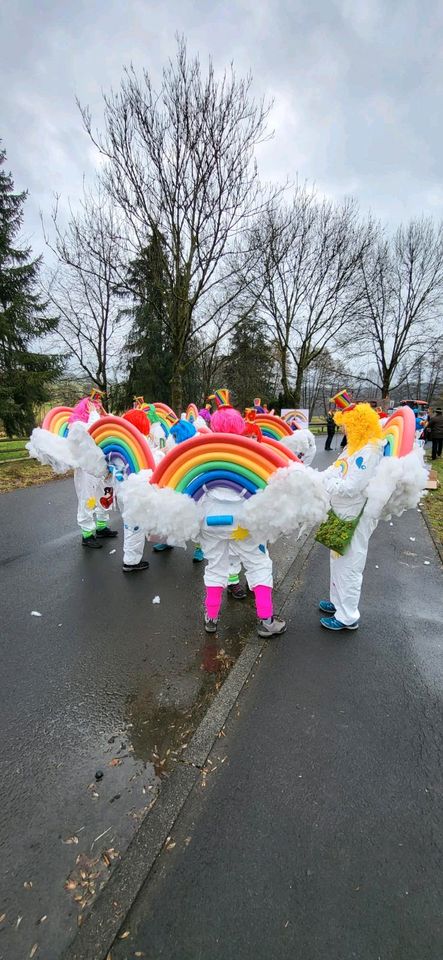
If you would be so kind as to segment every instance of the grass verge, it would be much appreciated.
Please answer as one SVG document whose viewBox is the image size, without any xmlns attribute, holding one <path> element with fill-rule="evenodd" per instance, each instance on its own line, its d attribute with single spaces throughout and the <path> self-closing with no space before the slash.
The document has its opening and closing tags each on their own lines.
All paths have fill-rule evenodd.
<svg viewBox="0 0 443 960">
<path fill-rule="evenodd" d="M 437 473 L 440 485 L 437 490 L 427 492 L 427 496 L 423 498 L 422 505 L 431 526 L 437 539 L 443 545 L 443 460 L 429 461 L 429 464 Z"/>
<path fill-rule="evenodd" d="M 55 475 L 50 467 L 40 465 L 36 460 L 27 460 L 2 464 L 0 467 L 0 493 L 35 485 L 40 485 L 55 479 L 63 479 L 71 473 L 65 474 L 59 477 Z"/>
</svg>

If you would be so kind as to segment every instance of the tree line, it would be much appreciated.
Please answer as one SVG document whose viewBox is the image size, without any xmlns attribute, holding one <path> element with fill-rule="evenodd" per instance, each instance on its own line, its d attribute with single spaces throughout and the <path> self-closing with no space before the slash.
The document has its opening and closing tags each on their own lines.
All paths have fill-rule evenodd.
<svg viewBox="0 0 443 960">
<path fill-rule="evenodd" d="M 98 181 L 84 193 L 81 205 L 66 217 L 57 202 L 43 232 L 50 252 L 46 267 L 12 245 L 20 228 L 25 194 L 15 195 L 11 176 L 0 168 L 0 416 L 8 432 L 31 424 L 33 407 L 63 367 L 89 379 L 123 408 L 137 394 L 167 402 L 179 411 L 191 400 L 202 401 L 216 384 L 229 384 L 240 406 L 259 393 L 280 406 L 327 404 L 333 386 L 344 381 L 360 395 L 371 393 L 383 397 L 422 386 L 438 390 L 442 380 L 443 226 L 423 217 L 402 225 L 393 233 L 370 216 L 364 217 L 352 197 L 333 203 L 307 184 L 262 185 L 256 157 L 258 147 L 268 136 L 271 104 L 254 99 L 252 77 L 238 77 L 233 67 L 218 77 L 211 63 L 204 71 L 198 59 L 189 57 L 184 40 L 179 40 L 175 57 L 164 69 L 159 90 L 146 70 L 139 76 L 132 67 L 125 70 L 118 91 L 105 95 L 99 130 L 87 108 L 79 105 L 83 124 L 100 158 Z M 45 351 L 31 352 L 38 337 L 44 337 Z"/>
</svg>

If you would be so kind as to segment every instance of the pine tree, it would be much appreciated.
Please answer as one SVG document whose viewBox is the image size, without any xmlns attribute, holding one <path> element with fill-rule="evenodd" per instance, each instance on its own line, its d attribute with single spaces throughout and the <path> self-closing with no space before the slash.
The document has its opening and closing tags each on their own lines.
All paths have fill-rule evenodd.
<svg viewBox="0 0 443 960">
<path fill-rule="evenodd" d="M 126 347 L 129 358 L 129 374 L 127 384 L 127 398 L 129 402 L 133 395 L 143 395 L 148 401 L 170 402 L 170 381 L 172 373 L 172 355 L 168 331 L 166 301 L 166 278 L 167 262 L 162 237 L 155 231 L 145 248 L 131 265 L 128 278 L 129 285 L 133 292 L 134 304 L 132 311 L 133 321 Z"/>
<path fill-rule="evenodd" d="M 48 385 L 59 376 L 62 364 L 59 358 L 30 350 L 36 339 L 44 336 L 56 327 L 57 319 L 46 316 L 46 306 L 36 291 L 41 258 L 31 260 L 31 247 L 17 248 L 14 243 L 23 221 L 23 207 L 27 193 L 15 193 L 12 176 L 2 169 L 6 156 L 5 150 L 0 150 L 0 418 L 8 435 L 22 435 L 30 431 L 34 423 L 34 407 L 48 399 Z"/>
<path fill-rule="evenodd" d="M 252 314 L 243 320 L 236 326 L 229 344 L 230 351 L 223 365 L 223 370 L 226 383 L 232 392 L 236 405 L 242 408 L 252 405 L 254 397 L 259 396 L 265 402 L 269 402 L 274 394 L 274 372 L 275 362 L 267 336 L 266 328 L 262 321 Z"/>
</svg>

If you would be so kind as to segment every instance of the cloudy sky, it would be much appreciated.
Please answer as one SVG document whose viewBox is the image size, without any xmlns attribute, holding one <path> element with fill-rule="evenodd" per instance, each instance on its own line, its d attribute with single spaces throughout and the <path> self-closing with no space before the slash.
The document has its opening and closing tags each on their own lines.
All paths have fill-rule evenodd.
<svg viewBox="0 0 443 960">
<path fill-rule="evenodd" d="M 252 70 L 256 92 L 275 99 L 272 120 L 275 138 L 261 149 L 260 166 L 264 179 L 300 178 L 315 182 L 320 191 L 336 199 L 352 192 L 363 207 L 393 224 L 423 212 L 439 218 L 443 212 L 442 156 L 443 42 L 443 2 L 437 0 L 189 0 L 3 0 L 0 15 L 0 60 L 3 74 L 0 92 L 0 132 L 18 188 L 29 188 L 25 229 L 36 251 L 43 247 L 38 212 L 49 213 L 53 192 L 76 201 L 84 177 L 93 178 L 95 157 L 82 127 L 74 97 L 90 106 L 99 125 L 102 90 L 118 86 L 124 64 L 147 67 L 156 80 L 175 49 L 175 33 L 184 33 L 192 53 L 198 52 L 203 62 L 211 54 L 218 70 L 233 59 L 239 74 Z"/>
</svg>

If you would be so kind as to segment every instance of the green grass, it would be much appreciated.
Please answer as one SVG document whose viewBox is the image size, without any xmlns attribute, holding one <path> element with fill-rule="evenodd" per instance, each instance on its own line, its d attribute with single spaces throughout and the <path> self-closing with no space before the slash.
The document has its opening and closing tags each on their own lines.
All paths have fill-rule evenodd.
<svg viewBox="0 0 443 960">
<path fill-rule="evenodd" d="M 437 473 L 440 485 L 436 491 L 428 491 L 426 497 L 423 498 L 422 505 L 434 532 L 438 540 L 443 546 L 443 460 L 429 461 L 430 465 Z"/>
<path fill-rule="evenodd" d="M 59 476 L 55 475 L 50 467 L 43 466 L 34 460 L 29 459 L 13 463 L 7 463 L 0 466 L 0 494 L 9 491 L 35 485 L 40 485 L 49 481 L 61 479 L 71 475 L 70 473 Z"/>
<path fill-rule="evenodd" d="M 28 453 L 25 447 L 27 440 L 22 439 L 12 440 L 9 439 L 5 440 L 0 440 L 0 463 L 6 460 L 19 459 L 23 457 L 28 457 Z"/>
</svg>

